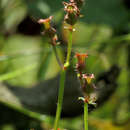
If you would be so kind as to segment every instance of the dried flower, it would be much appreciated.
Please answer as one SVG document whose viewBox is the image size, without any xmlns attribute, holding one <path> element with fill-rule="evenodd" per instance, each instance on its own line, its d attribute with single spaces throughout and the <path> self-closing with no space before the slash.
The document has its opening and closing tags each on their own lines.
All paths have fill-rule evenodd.
<svg viewBox="0 0 130 130">
<path fill-rule="evenodd" d="M 78 53 L 75 54 L 77 55 L 75 55 L 77 59 L 78 63 L 76 64 L 77 76 L 80 82 L 82 92 L 83 92 L 84 97 L 83 98 L 79 98 L 81 99 L 86 103 L 95 105 L 96 97 L 97 96 L 93 96 L 93 94 L 95 90 L 96 87 L 95 86 L 92 81 L 93 78 L 94 80 L 94 74 L 89 74 L 85 73 L 85 75 L 83 71 L 85 68 L 85 60 L 88 56 L 88 54 L 86 53 L 82 54 Z"/>
<path fill-rule="evenodd" d="M 80 12 L 79 9 L 78 9 L 76 4 L 75 3 L 71 3 L 63 2 L 64 6 L 64 10 L 68 13 L 74 13 L 75 15 L 79 15 Z"/>
<path fill-rule="evenodd" d="M 88 84 L 91 84 L 92 79 L 94 79 L 94 74 L 83 74 L 83 78 L 86 80 Z"/>
<path fill-rule="evenodd" d="M 70 2 L 75 3 L 76 3 L 77 7 L 80 8 L 83 6 L 84 2 L 84 0 L 70 0 Z"/>
<path fill-rule="evenodd" d="M 63 2 L 64 6 L 64 10 L 66 13 L 65 18 L 64 16 L 64 20 L 67 21 L 65 22 L 71 25 L 74 25 L 77 21 L 78 18 L 80 14 L 80 11 L 75 3 L 73 3 L 69 2 L 71 3 Z"/>
<path fill-rule="evenodd" d="M 96 95 L 92 96 L 94 95 L 89 95 L 91 96 L 87 96 L 84 98 L 84 102 L 85 102 L 92 105 L 96 106 L 96 103 L 95 103 L 97 99 Z"/>
<path fill-rule="evenodd" d="M 95 86 L 92 82 L 92 79 L 94 79 L 94 74 L 82 74 L 82 80 L 84 81 L 83 84 L 84 82 L 83 87 L 84 89 L 82 90 L 86 90 L 84 91 L 88 93 L 88 94 L 92 92 L 96 87 Z"/>
<path fill-rule="evenodd" d="M 54 29 L 51 25 L 51 23 L 53 16 L 50 16 L 50 17 L 46 19 L 42 19 L 38 20 L 38 21 L 39 24 L 43 24 L 45 28 L 44 32 L 41 34 L 48 36 L 50 38 L 51 42 L 52 45 L 56 45 L 57 43 L 58 38 L 56 32 L 55 27 Z"/>
<path fill-rule="evenodd" d="M 96 108 L 96 103 L 95 103 L 97 99 L 96 95 L 92 96 L 94 95 L 89 95 L 91 96 L 80 97 L 77 99 L 84 101 L 82 102 L 87 103 L 95 106 Z"/>
<path fill-rule="evenodd" d="M 51 28 L 51 25 L 50 24 L 53 17 L 53 16 L 48 17 L 50 18 L 42 19 L 38 20 L 39 25 L 40 24 L 44 24 L 45 29 L 47 29 Z"/>
<path fill-rule="evenodd" d="M 88 54 L 86 53 L 82 54 L 78 53 L 76 53 L 75 56 L 77 58 L 78 62 L 76 65 L 76 69 L 80 72 L 82 72 L 85 68 L 85 60 L 88 56 Z"/>
</svg>

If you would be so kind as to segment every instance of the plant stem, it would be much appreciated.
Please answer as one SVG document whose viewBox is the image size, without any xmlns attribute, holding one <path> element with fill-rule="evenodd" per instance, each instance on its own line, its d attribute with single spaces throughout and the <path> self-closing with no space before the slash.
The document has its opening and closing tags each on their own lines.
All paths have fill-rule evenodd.
<svg viewBox="0 0 130 130">
<path fill-rule="evenodd" d="M 65 68 L 69 66 L 70 57 L 72 48 L 72 33 L 70 30 L 69 38 L 68 42 L 67 55 L 66 61 L 63 68 L 62 67 L 60 78 L 60 84 L 58 96 L 58 101 L 57 105 L 56 116 L 54 124 L 54 130 L 57 130 L 58 128 L 60 118 L 61 114 L 63 101 L 64 91 L 65 81 L 66 73 L 66 69 Z"/>
<path fill-rule="evenodd" d="M 64 92 L 64 88 L 65 80 L 66 72 L 67 71 L 63 70 L 62 69 L 61 73 L 60 77 L 61 75 L 60 80 L 60 86 L 59 90 L 58 99 L 57 108 L 55 121 L 54 126 L 54 130 L 57 130 L 58 128 L 58 126 L 60 118 L 62 107 L 63 98 Z"/>
<path fill-rule="evenodd" d="M 72 31 L 69 31 L 70 35 L 69 33 L 68 45 L 67 52 L 66 64 L 70 65 L 69 64 L 69 62 L 72 48 Z"/>
<path fill-rule="evenodd" d="M 84 130 L 88 130 L 88 103 L 84 103 Z"/>
</svg>

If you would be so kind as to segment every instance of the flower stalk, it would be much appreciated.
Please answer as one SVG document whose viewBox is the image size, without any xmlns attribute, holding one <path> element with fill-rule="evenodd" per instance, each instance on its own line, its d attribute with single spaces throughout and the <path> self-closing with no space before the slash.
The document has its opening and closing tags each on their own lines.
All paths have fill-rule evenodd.
<svg viewBox="0 0 130 130">
<path fill-rule="evenodd" d="M 46 30 L 42 33 L 45 35 L 50 38 L 50 42 L 53 48 L 54 54 L 55 52 L 56 59 L 61 68 L 60 80 L 58 96 L 57 108 L 56 112 L 56 116 L 54 124 L 54 130 L 58 130 L 59 128 L 59 123 L 61 115 L 63 100 L 64 95 L 64 91 L 66 75 L 67 68 L 69 67 L 70 63 L 70 59 L 72 48 L 72 35 L 74 30 L 75 32 L 74 26 L 78 19 L 81 15 L 80 14 L 81 8 L 84 2 L 84 0 L 69 0 L 69 2 L 63 2 L 64 8 L 64 10 L 66 13 L 64 17 L 64 22 L 70 25 L 69 26 L 67 29 L 69 32 L 68 42 L 67 49 L 67 54 L 66 59 L 64 65 L 61 61 L 58 55 L 56 48 L 58 38 L 56 32 L 56 31 L 51 25 L 51 21 L 53 17 L 51 15 L 49 18 L 45 19 L 41 19 L 37 22 L 40 24 L 43 24 L 45 29 Z M 76 66 L 78 78 L 79 78 L 82 88 L 84 95 L 86 92 L 86 86 L 88 83 L 89 80 L 91 83 L 91 76 L 90 79 L 88 75 L 84 76 L 83 73 L 83 71 L 85 67 L 85 59 L 88 55 L 87 54 L 83 55 L 78 54 L 76 55 L 78 59 L 78 63 Z M 85 130 L 88 130 L 88 102 L 85 102 L 84 100 L 84 118 Z M 83 98 L 86 99 L 85 97 L 87 97 L 85 94 Z"/>
<path fill-rule="evenodd" d="M 61 115 L 62 106 L 63 102 L 64 90 L 65 81 L 66 73 L 66 69 L 69 65 L 71 52 L 72 48 L 72 33 L 70 30 L 70 34 L 68 42 L 67 55 L 66 61 L 64 65 L 64 67 L 61 72 L 60 79 L 60 83 L 58 97 L 58 101 L 57 105 L 56 116 L 54 124 L 54 130 L 57 130 L 58 128 L 59 122 Z"/>
<path fill-rule="evenodd" d="M 44 26 L 44 32 L 42 32 L 42 34 L 47 36 L 50 40 L 51 41 L 49 41 L 52 46 L 54 52 L 57 62 L 61 68 L 62 70 L 63 66 L 63 65 L 58 55 L 56 47 L 58 38 L 58 36 L 57 36 L 55 28 L 54 29 L 51 25 L 51 23 L 53 16 L 48 17 L 50 18 L 42 19 L 38 20 L 39 25 L 40 24 L 43 24 Z"/>
<path fill-rule="evenodd" d="M 88 130 L 88 103 L 86 102 L 84 102 L 84 130 Z"/>
<path fill-rule="evenodd" d="M 94 105 L 95 107 L 96 96 L 93 96 L 94 92 L 95 86 L 92 81 L 94 78 L 94 74 L 91 74 L 85 73 L 85 65 L 86 67 L 85 62 L 86 64 L 85 59 L 88 58 L 88 54 L 86 53 L 82 54 L 80 53 L 76 53 L 77 62 L 76 67 L 77 76 L 80 82 L 81 88 L 83 95 L 83 97 L 80 97 L 78 98 L 84 102 L 84 130 L 88 130 L 88 104 Z"/>
<path fill-rule="evenodd" d="M 57 130 L 59 125 L 59 122 L 61 114 L 62 106 L 63 102 L 64 88 L 65 82 L 66 72 L 64 69 L 61 71 L 60 80 L 60 84 L 58 96 L 58 100 L 57 107 L 56 116 L 54 124 L 54 130 Z"/>
<path fill-rule="evenodd" d="M 70 58 L 72 47 L 72 31 L 69 31 L 69 36 L 68 43 L 67 52 L 67 56 L 64 66 L 65 68 L 69 66 L 70 62 L 69 64 L 70 60 Z"/>
</svg>

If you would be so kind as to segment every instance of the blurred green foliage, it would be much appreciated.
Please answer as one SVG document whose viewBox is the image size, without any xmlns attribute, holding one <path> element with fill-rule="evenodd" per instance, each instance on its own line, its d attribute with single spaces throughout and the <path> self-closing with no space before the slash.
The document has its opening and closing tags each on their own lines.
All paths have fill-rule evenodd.
<svg viewBox="0 0 130 130">
<path fill-rule="evenodd" d="M 107 70 L 114 64 L 118 65 L 121 69 L 121 73 L 118 79 L 118 89 L 105 105 L 90 114 L 90 130 L 126 130 L 130 129 L 129 123 L 130 121 L 130 94 L 129 90 L 130 84 L 130 63 L 129 65 L 130 59 L 130 9 L 126 8 L 122 0 L 87 0 L 81 13 L 85 16 L 76 24 L 76 32 L 74 33 L 73 44 L 73 51 L 88 52 L 90 56 L 87 61 L 87 71 L 92 72 L 96 75 L 102 72 Z M 39 35 L 29 36 L 31 35 L 26 35 L 22 32 L 20 32 L 19 27 L 24 20 L 29 16 L 33 23 L 39 18 L 45 18 L 50 15 L 54 15 L 54 24 L 57 28 L 61 37 L 61 41 L 66 41 L 67 37 L 67 33 L 62 29 L 63 11 L 63 6 L 60 0 L 51 1 L 53 0 L 0 0 L 0 82 L 5 80 L 11 84 L 23 86 L 27 87 L 32 85 L 42 80 L 46 80 L 50 78 L 55 76 L 59 71 L 59 67 L 52 52 L 52 49 L 48 42 L 46 38 Z M 82 116 L 72 119 L 62 119 L 61 126 L 69 130 L 81 130 L 83 125 L 81 120 Z M 41 124 L 42 129 L 49 129 L 53 121 L 53 118 L 47 117 L 46 121 Z M 3 126 L 1 130 L 15 130 L 15 124 L 11 125 L 11 126 L 7 124 L 7 126 Z M 59 46 L 58 52 L 62 60 L 64 56 L 63 49 Z M 31 30 L 35 33 L 35 28 Z M 66 44 L 64 42 L 60 44 Z M 24 25 L 21 27 L 24 28 Z"/>
</svg>

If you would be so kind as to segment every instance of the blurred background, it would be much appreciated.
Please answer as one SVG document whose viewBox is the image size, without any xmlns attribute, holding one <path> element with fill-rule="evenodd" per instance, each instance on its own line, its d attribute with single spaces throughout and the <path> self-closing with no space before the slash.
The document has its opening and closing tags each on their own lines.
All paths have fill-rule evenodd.
<svg viewBox="0 0 130 130">
<path fill-rule="evenodd" d="M 57 47 L 60 58 L 64 60 L 65 50 L 66 48 L 67 34 L 65 30 L 63 30 L 63 22 L 64 14 L 62 0 L 0 0 L 0 116 L 0 130 L 48 130 L 53 127 L 54 116 L 42 113 L 37 112 L 29 101 L 30 110 L 23 106 L 21 101 L 17 96 L 21 93 L 22 98 L 22 93 L 25 88 L 36 88 L 38 83 L 54 79 L 59 73 L 60 69 L 56 61 L 50 45 L 47 38 L 41 35 L 42 27 L 36 22 L 40 18 L 46 18 L 51 15 L 54 16 L 52 25 L 57 29 L 60 45 Z M 73 52 L 88 52 L 89 56 L 86 67 L 87 71 L 91 73 L 94 73 L 96 78 L 102 73 L 109 71 L 114 64 L 120 68 L 120 72 L 118 78 L 112 83 L 115 90 L 111 95 L 109 99 L 104 101 L 106 102 L 98 108 L 94 109 L 89 115 L 89 130 L 130 130 L 130 0 L 86 0 L 82 11 L 83 17 L 76 23 L 76 30 L 73 35 Z M 63 118 L 60 125 L 61 129 L 74 130 L 83 130 L 83 118 L 81 112 L 78 114 L 70 118 L 70 117 Z M 31 99 L 32 96 L 27 93 L 24 100 Z M 48 111 L 53 108 L 47 104 L 46 105 Z M 49 91 L 51 90 L 51 86 L 47 86 Z M 15 96 L 11 91 L 16 91 Z M 7 86 L 12 87 L 10 91 Z M 18 91 L 14 90 L 20 86 Z M 55 96 L 52 91 L 51 96 Z M 39 100 L 36 95 L 35 99 Z M 75 68 L 73 64 L 71 68 Z M 71 82 L 76 82 L 72 80 Z"/>
</svg>

